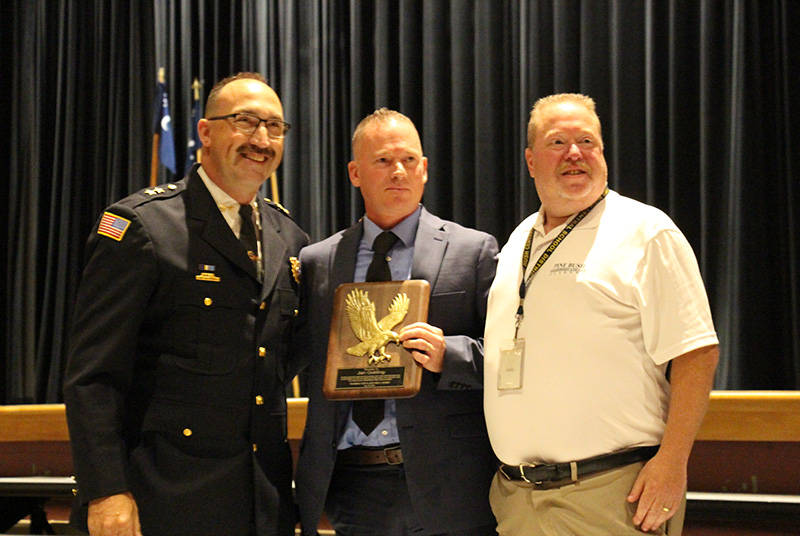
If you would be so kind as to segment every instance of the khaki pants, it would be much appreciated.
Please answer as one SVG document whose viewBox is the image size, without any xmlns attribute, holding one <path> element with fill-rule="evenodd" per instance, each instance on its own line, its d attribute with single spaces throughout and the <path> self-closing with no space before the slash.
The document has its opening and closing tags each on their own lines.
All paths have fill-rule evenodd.
<svg viewBox="0 0 800 536">
<path fill-rule="evenodd" d="M 560 486 L 536 485 L 508 480 L 498 472 L 493 480 L 490 493 L 490 502 L 498 523 L 497 532 L 502 536 L 621 536 L 628 535 L 639 536 L 643 534 L 632 522 L 637 504 L 628 503 L 626 499 L 640 470 L 645 463 L 640 462 L 580 479 L 576 482 Z M 645 534 L 680 536 L 682 529 L 686 503 L 685 496 L 682 504 L 671 519 L 660 527 Z"/>
</svg>

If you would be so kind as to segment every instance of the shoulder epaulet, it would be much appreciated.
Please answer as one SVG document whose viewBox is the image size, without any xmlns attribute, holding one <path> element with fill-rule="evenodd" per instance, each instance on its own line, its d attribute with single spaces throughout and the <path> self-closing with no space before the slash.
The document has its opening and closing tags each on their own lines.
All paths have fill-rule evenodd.
<svg viewBox="0 0 800 536">
<path fill-rule="evenodd" d="M 280 211 L 284 213 L 285 215 L 290 216 L 290 214 L 288 210 L 283 206 L 279 203 L 268 198 L 265 198 L 265 203 L 266 201 L 267 205 Z"/>
<path fill-rule="evenodd" d="M 139 191 L 135 196 L 139 198 L 139 203 L 146 202 L 152 199 L 164 198 L 168 198 L 173 196 L 183 189 L 185 185 L 181 183 L 170 183 L 162 185 L 149 187 Z"/>
</svg>

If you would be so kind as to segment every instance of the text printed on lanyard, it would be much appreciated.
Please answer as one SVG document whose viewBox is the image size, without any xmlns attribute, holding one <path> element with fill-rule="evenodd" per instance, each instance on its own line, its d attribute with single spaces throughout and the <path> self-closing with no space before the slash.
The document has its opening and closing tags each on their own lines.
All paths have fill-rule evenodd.
<svg viewBox="0 0 800 536">
<path fill-rule="evenodd" d="M 584 218 L 608 193 L 609 189 L 606 187 L 598 199 L 591 205 L 577 214 L 552 242 L 539 258 L 527 278 L 524 276 L 530 259 L 534 229 L 531 229 L 522 256 L 522 268 L 523 278 L 520 285 L 519 294 L 520 299 L 517 312 L 515 316 L 515 340 L 518 336 L 518 332 L 524 316 L 524 302 L 527 289 L 536 273 L 566 237 Z"/>
</svg>

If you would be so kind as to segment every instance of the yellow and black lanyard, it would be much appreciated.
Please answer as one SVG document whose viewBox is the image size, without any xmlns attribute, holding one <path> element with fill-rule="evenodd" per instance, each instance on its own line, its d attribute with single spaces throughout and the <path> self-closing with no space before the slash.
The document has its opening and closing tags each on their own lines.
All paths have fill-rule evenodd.
<svg viewBox="0 0 800 536">
<path fill-rule="evenodd" d="M 515 334 L 514 338 L 518 339 L 518 332 L 524 316 L 524 302 L 526 293 L 534 276 L 541 267 L 566 237 L 602 199 L 604 199 L 609 192 L 607 186 L 598 199 L 590 206 L 578 213 L 559 234 L 542 254 L 527 277 L 524 275 L 527 269 L 529 263 L 534 233 L 534 228 L 531 229 L 522 255 L 522 268 L 523 278 L 520 285 L 519 292 L 520 299 L 518 309 L 515 316 Z"/>
</svg>

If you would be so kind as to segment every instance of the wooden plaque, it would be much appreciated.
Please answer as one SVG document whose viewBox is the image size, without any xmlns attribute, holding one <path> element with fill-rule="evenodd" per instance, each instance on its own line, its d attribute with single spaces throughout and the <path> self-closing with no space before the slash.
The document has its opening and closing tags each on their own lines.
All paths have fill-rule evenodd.
<svg viewBox="0 0 800 536">
<path fill-rule="evenodd" d="M 336 400 L 402 398 L 413 397 L 420 389 L 422 373 L 422 368 L 397 341 L 397 334 L 404 326 L 427 319 L 430 286 L 428 282 L 423 280 L 397 281 L 341 284 L 335 291 L 323 391 L 326 398 Z"/>
</svg>

